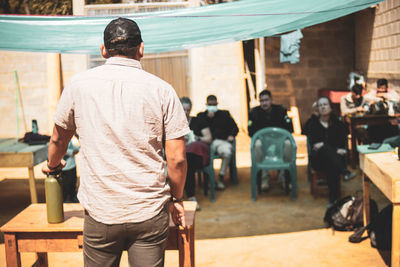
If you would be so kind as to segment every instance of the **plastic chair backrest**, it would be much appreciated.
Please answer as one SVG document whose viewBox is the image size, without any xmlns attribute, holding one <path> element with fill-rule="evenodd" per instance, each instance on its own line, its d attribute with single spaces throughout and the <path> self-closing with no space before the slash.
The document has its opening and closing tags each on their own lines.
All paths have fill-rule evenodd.
<svg viewBox="0 0 400 267">
<path fill-rule="evenodd" d="M 297 146 L 295 141 L 291 133 L 285 129 L 274 127 L 266 127 L 256 132 L 253 136 L 251 140 L 251 154 L 252 162 L 255 162 L 254 148 L 257 140 L 260 140 L 262 144 L 263 159 L 267 159 L 271 162 L 276 161 L 283 161 L 284 149 L 284 144 L 285 140 L 289 140 L 291 142 L 292 150 L 292 161 L 296 161 L 296 152 Z"/>
</svg>

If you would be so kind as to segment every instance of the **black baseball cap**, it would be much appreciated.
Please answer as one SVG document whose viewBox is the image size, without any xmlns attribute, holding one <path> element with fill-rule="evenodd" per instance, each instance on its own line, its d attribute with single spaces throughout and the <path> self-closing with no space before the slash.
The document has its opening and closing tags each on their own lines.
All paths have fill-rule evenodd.
<svg viewBox="0 0 400 267">
<path fill-rule="evenodd" d="M 139 28 L 137 24 L 132 20 L 125 18 L 119 17 L 119 18 L 112 20 L 106 27 L 104 31 L 104 44 L 107 49 L 117 49 L 134 47 L 138 46 L 142 42 L 141 33 Z"/>
</svg>

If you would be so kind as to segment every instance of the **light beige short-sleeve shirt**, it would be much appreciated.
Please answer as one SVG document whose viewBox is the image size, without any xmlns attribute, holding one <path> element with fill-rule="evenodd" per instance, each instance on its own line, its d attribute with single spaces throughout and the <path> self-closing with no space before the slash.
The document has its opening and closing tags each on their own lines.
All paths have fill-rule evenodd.
<svg viewBox="0 0 400 267">
<path fill-rule="evenodd" d="M 182 137 L 190 131 L 181 103 L 173 88 L 167 83 L 157 77 L 142 70 L 140 62 L 132 59 L 113 57 L 108 59 L 104 65 L 89 70 L 73 77 L 63 92 L 54 117 L 54 123 L 65 129 L 78 130 L 81 147 L 81 177 L 78 198 L 83 206 L 95 220 L 107 224 L 114 224 L 132 222 L 140 222 L 150 219 L 159 213 L 170 196 L 169 189 L 164 172 L 163 147 L 163 141 Z"/>
</svg>

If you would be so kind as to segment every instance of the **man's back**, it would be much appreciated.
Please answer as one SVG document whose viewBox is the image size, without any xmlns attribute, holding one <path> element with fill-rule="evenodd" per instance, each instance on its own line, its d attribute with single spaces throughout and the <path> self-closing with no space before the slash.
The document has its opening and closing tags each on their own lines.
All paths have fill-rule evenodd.
<svg viewBox="0 0 400 267">
<path fill-rule="evenodd" d="M 64 92 L 61 100 L 59 110 L 65 110 L 63 105 L 73 105 L 72 110 L 76 126 L 80 136 L 82 161 L 80 190 L 78 196 L 82 204 L 89 212 L 94 219 L 104 223 L 119 223 L 141 221 L 151 218 L 158 214 L 170 196 L 164 173 L 164 164 L 162 156 L 163 139 L 170 139 L 182 136 L 187 133 L 187 126 L 183 111 L 177 115 L 175 111 L 182 108 L 174 90 L 166 83 L 160 79 L 142 70 L 138 61 L 119 57 L 113 57 L 107 60 L 106 64 L 83 73 L 74 77 Z M 55 116 L 55 121 L 57 125 L 63 124 L 62 119 L 58 119 L 59 111 Z"/>
</svg>

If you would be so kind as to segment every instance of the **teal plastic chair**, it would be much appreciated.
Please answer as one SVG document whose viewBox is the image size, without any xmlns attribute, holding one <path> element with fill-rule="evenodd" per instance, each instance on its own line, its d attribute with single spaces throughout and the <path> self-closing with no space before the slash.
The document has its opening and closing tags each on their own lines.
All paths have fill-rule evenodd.
<svg viewBox="0 0 400 267">
<path fill-rule="evenodd" d="M 210 162 L 208 166 L 204 167 L 203 171 L 208 175 L 208 177 L 210 185 L 210 200 L 211 202 L 215 202 L 215 174 L 213 160 L 214 162 L 214 159 L 222 158 L 218 155 L 217 155 L 215 151 L 211 145 L 210 152 Z M 233 151 L 231 161 L 229 167 L 230 178 L 234 185 L 235 186 L 239 185 L 238 184 L 237 172 L 236 159 L 236 140 L 234 140 L 233 143 Z M 206 184 L 203 186 L 207 186 Z"/>
<path fill-rule="evenodd" d="M 288 170 L 291 178 L 292 192 L 291 196 L 293 201 L 296 200 L 297 183 L 296 160 L 297 145 L 291 133 L 284 129 L 275 127 L 267 127 L 256 132 L 251 139 L 251 159 L 252 163 L 251 170 L 251 191 L 252 201 L 256 201 L 257 185 L 257 179 L 258 173 L 262 170 Z M 283 157 L 284 143 L 288 138 L 292 146 L 292 153 L 291 157 L 293 159 L 289 162 L 284 161 Z M 256 162 L 255 155 L 255 145 L 257 140 L 261 140 L 263 154 L 262 157 L 262 162 Z"/>
</svg>

